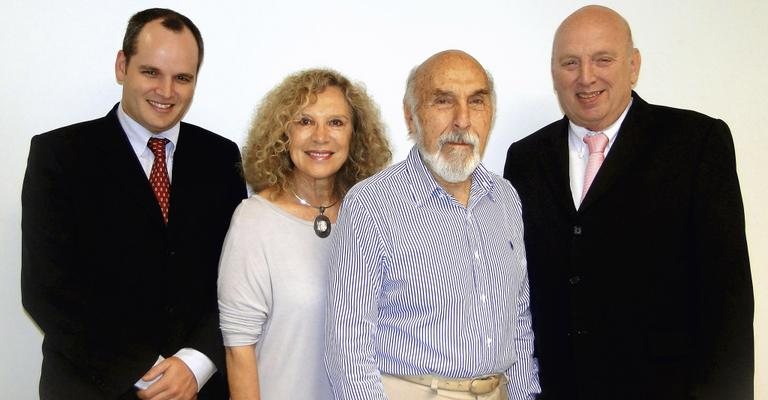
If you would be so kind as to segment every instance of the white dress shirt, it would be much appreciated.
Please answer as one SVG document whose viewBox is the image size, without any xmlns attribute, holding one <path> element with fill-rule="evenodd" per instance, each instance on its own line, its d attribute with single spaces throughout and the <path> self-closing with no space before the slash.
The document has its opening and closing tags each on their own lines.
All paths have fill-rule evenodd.
<svg viewBox="0 0 768 400">
<path fill-rule="evenodd" d="M 166 163 L 168 170 L 169 182 L 172 178 L 173 157 L 179 136 L 180 128 L 180 122 L 167 130 L 156 134 L 151 132 L 127 115 L 123 109 L 121 104 L 118 108 L 117 116 L 122 127 L 148 178 L 150 174 L 152 165 L 154 161 L 154 155 L 147 145 L 150 138 L 165 138 L 170 141 L 166 144 Z"/>
<path fill-rule="evenodd" d="M 589 153 L 588 146 L 582 139 L 591 131 L 574 123 L 569 121 L 568 137 L 569 157 L 569 174 L 571 191 L 576 209 L 580 207 L 584 182 L 585 174 Z M 627 114 L 628 111 L 632 104 L 632 98 L 623 112 L 615 122 L 604 130 L 600 131 L 608 137 L 608 143 L 604 152 L 606 158 L 617 136 L 620 127 Z"/>
</svg>

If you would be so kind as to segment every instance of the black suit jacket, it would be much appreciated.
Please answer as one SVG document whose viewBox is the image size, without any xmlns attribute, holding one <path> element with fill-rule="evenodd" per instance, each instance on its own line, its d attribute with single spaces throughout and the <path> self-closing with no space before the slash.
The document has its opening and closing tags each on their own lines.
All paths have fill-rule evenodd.
<svg viewBox="0 0 768 400">
<path fill-rule="evenodd" d="M 744 227 L 744 216 L 731 135 L 725 122 L 698 113 L 648 104 L 633 92 L 634 101 L 605 160 L 580 208 L 575 210 L 569 185 L 568 154 L 568 119 L 562 119 L 509 146 L 504 174 L 519 192 L 522 201 L 536 348 L 544 399 L 733 399 L 753 399 L 753 295 Z"/>
<path fill-rule="evenodd" d="M 41 390 L 60 392 L 60 398 L 71 398 L 82 389 L 103 394 L 103 398 L 132 397 L 132 386 L 153 364 L 159 354 L 168 357 L 187 346 L 208 355 L 220 371 L 201 390 L 199 398 L 226 398 L 223 348 L 218 323 L 216 287 L 219 253 L 233 210 L 247 192 L 239 168 L 240 156 L 235 143 L 193 125 L 182 123 L 173 164 L 169 222 L 166 227 L 147 178 L 116 117 L 116 107 L 102 118 L 65 127 L 33 137 L 22 192 L 22 300 L 25 308 L 44 333 Z M 61 368 L 67 379 L 58 379 Z"/>
</svg>

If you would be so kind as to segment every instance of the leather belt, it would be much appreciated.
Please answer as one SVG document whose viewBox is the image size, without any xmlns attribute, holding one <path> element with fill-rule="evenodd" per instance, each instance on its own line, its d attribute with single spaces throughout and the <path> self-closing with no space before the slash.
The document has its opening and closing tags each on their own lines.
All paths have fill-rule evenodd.
<svg viewBox="0 0 768 400">
<path fill-rule="evenodd" d="M 398 376 L 399 378 L 412 383 L 430 387 L 434 390 L 438 389 L 454 391 L 467 392 L 477 395 L 481 395 L 489 393 L 493 391 L 499 386 L 502 381 L 501 374 L 492 375 L 474 378 L 466 379 L 446 378 L 432 375 L 408 376 Z"/>
</svg>

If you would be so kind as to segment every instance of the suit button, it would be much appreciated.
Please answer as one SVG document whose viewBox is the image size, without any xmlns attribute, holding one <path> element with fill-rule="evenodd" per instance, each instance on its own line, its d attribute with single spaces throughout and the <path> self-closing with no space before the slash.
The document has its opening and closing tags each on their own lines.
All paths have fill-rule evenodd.
<svg viewBox="0 0 768 400">
<path fill-rule="evenodd" d="M 581 279 L 580 276 L 577 275 L 572 277 L 569 280 L 570 284 L 575 285 L 579 283 Z"/>
<path fill-rule="evenodd" d="M 175 256 L 176 254 L 177 253 L 173 250 L 168 250 L 168 253 L 166 253 L 170 256 Z"/>
<path fill-rule="evenodd" d="M 581 235 L 582 233 L 582 227 L 578 225 L 577 225 L 573 227 L 573 234 L 576 235 Z"/>
</svg>

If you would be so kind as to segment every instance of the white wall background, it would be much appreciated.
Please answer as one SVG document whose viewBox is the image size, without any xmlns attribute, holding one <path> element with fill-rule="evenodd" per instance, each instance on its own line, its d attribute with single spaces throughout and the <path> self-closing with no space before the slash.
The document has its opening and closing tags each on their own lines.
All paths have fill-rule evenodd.
<svg viewBox="0 0 768 400">
<path fill-rule="evenodd" d="M 379 104 L 395 148 L 395 161 L 403 158 L 409 148 L 401 111 L 404 80 L 411 67 L 437 51 L 457 47 L 475 56 L 495 77 L 498 95 L 497 123 L 486 156 L 486 165 L 501 173 L 508 144 L 561 117 L 549 75 L 549 54 L 553 32 L 564 17 L 586 3 L 563 0 L 520 2 L 497 0 L 386 1 L 377 3 L 350 0 L 238 1 L 132 1 L 128 2 L 0 0 L 0 243 L 0 398 L 37 399 L 41 335 L 20 306 L 20 193 L 30 136 L 68 124 L 103 116 L 121 95 L 112 68 L 129 16 L 140 9 L 157 6 L 174 8 L 190 17 L 201 28 L 207 49 L 194 103 L 185 120 L 209 128 L 242 144 L 252 112 L 262 96 L 288 73 L 308 67 L 328 66 L 366 84 L 370 93 Z M 648 102 L 691 108 L 728 121 L 734 136 L 744 200 L 756 298 L 756 383 L 758 399 L 768 399 L 768 254 L 766 247 L 768 191 L 763 176 L 768 145 L 764 125 L 768 84 L 768 2 L 761 0 L 614 1 L 604 3 L 624 15 L 631 25 L 643 59 L 638 91 Z"/>
</svg>

